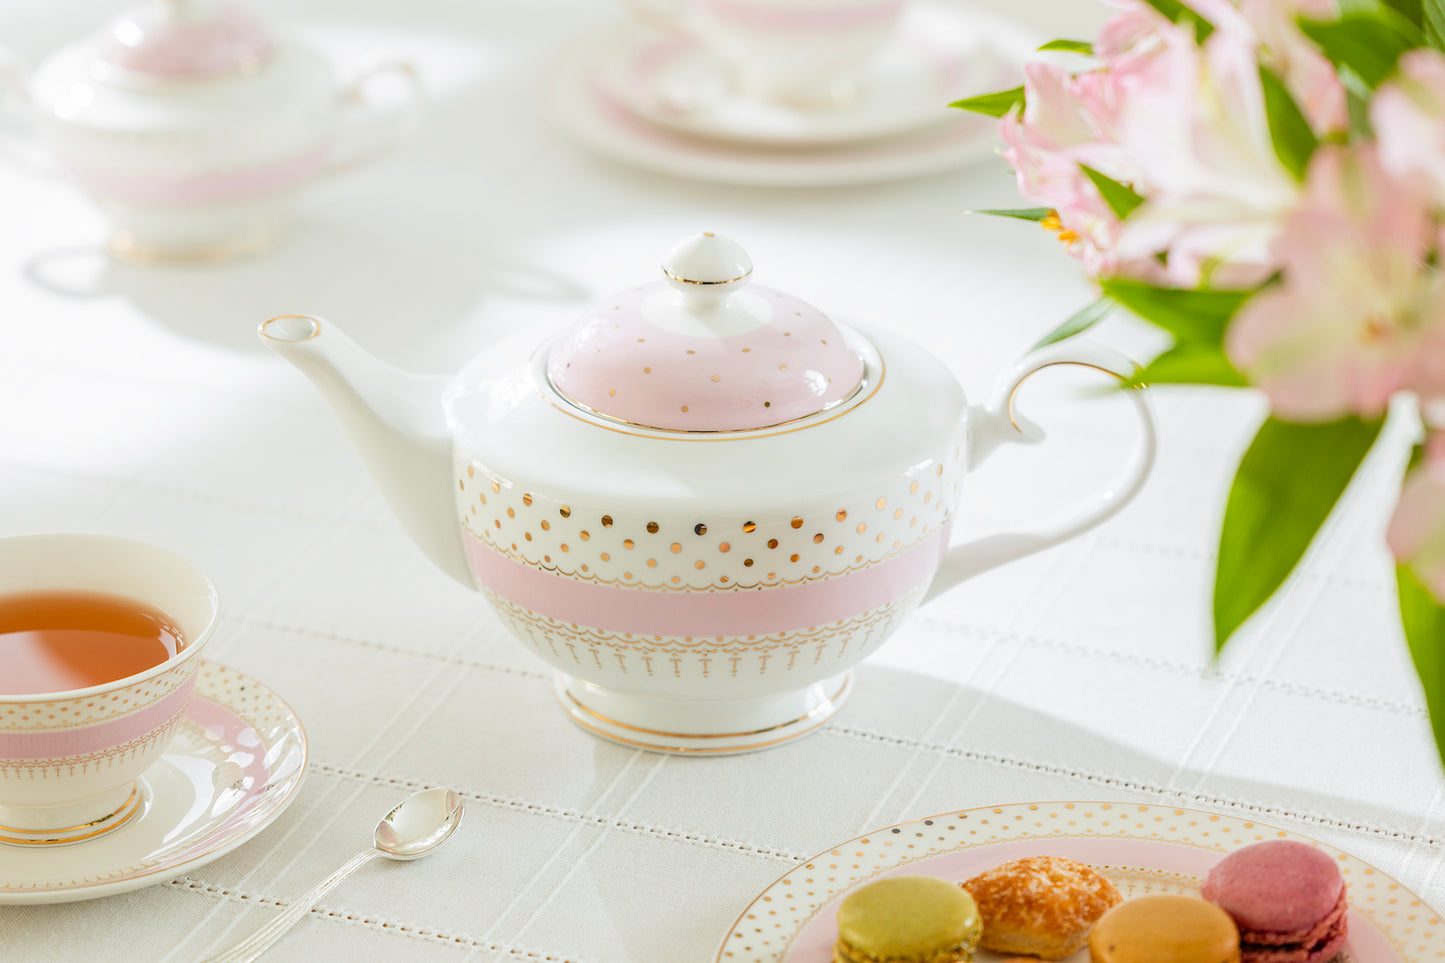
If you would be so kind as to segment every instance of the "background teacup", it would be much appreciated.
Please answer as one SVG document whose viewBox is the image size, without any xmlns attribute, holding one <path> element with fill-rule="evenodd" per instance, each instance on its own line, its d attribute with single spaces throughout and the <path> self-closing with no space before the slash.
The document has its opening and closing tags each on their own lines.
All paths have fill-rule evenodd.
<svg viewBox="0 0 1445 963">
<path fill-rule="evenodd" d="M 93 838 L 126 824 L 145 804 L 137 778 L 162 756 L 191 699 L 202 650 L 214 631 L 219 611 L 216 588 L 203 572 L 180 556 L 152 545 L 114 537 L 74 534 L 36 534 L 0 538 L 0 598 L 24 593 L 66 591 L 100 593 L 132 599 L 164 613 L 179 631 L 184 644 L 161 663 L 131 676 L 80 689 L 38 694 L 0 694 L 0 842 L 41 846 Z"/>
<path fill-rule="evenodd" d="M 713 54 L 731 73 L 741 95 L 807 108 L 846 104 L 854 95 L 859 76 L 894 34 L 907 0 L 626 0 L 625 4 L 643 21 L 687 34 Z"/>
</svg>

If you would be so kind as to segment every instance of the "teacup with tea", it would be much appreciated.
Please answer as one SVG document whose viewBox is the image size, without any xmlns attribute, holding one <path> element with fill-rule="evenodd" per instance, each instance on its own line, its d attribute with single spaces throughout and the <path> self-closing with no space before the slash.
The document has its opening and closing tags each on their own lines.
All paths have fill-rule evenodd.
<svg viewBox="0 0 1445 963">
<path fill-rule="evenodd" d="M 201 651 L 213 633 L 219 612 L 217 592 L 209 578 L 190 562 L 157 546 L 113 537 L 72 534 L 39 534 L 0 538 L 0 844 L 49 845 L 95 838 L 128 823 L 145 805 L 138 777 L 161 757 L 183 717 L 194 689 Z"/>
</svg>

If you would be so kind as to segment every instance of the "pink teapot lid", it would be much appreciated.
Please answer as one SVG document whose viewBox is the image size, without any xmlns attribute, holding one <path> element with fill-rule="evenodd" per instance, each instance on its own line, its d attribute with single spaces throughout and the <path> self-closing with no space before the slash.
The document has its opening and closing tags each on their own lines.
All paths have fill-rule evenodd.
<svg viewBox="0 0 1445 963">
<path fill-rule="evenodd" d="M 274 43 L 264 26 L 239 5 L 223 0 L 154 0 L 127 13 L 114 22 L 104 36 L 99 58 L 103 63 L 132 72 L 176 79 L 199 79 L 253 71 L 270 55 Z"/>
<path fill-rule="evenodd" d="M 753 267 L 746 252 L 732 240 L 708 232 L 679 242 L 662 263 L 664 280 L 627 290 L 594 305 L 550 351 L 546 374 L 554 387 L 576 405 L 603 417 L 641 427 L 678 432 L 726 432 L 772 427 L 823 411 L 843 402 L 860 386 L 865 364 L 832 321 L 805 301 L 750 282 Z"/>
</svg>

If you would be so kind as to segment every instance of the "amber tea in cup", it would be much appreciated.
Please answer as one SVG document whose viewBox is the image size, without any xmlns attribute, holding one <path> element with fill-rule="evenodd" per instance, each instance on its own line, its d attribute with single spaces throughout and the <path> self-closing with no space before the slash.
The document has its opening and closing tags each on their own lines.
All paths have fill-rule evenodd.
<svg viewBox="0 0 1445 963">
<path fill-rule="evenodd" d="M 6 845 L 53 846 L 94 841 L 142 817 L 153 787 L 141 777 L 164 756 L 175 732 L 186 720 L 204 652 L 219 619 L 219 599 L 213 582 L 193 562 L 155 545 L 111 536 L 74 533 L 38 533 L 0 537 L 0 861 Z"/>
<path fill-rule="evenodd" d="M 91 591 L 53 590 L 0 595 L 0 695 L 47 694 L 100 685 L 141 673 L 165 661 L 184 647 L 183 637 L 169 616 L 147 603 L 117 595 Z"/>
</svg>

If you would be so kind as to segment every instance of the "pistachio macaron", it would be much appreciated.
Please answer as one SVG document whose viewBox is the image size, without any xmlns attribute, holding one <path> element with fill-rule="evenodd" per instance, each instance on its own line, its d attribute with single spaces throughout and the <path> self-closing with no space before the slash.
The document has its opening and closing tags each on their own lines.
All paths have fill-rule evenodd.
<svg viewBox="0 0 1445 963">
<path fill-rule="evenodd" d="M 958 886 L 939 878 L 922 876 L 897 876 L 878 880 L 856 889 L 842 900 L 837 911 L 838 938 L 833 953 L 835 963 L 971 963 L 983 927 L 975 901 Z"/>
<path fill-rule="evenodd" d="M 1240 936 L 1237 926 L 1227 913 L 1210 903 L 1194 897 L 1170 894 L 1151 894 L 1123 902 L 1104 915 L 1091 931 L 1088 942 L 1091 963 L 1240 963 Z"/>
</svg>

